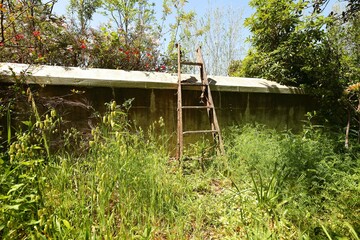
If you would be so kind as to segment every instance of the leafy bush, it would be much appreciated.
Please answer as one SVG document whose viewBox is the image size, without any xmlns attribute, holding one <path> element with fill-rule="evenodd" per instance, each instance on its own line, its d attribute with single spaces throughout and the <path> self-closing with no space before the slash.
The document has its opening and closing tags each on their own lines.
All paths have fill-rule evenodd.
<svg viewBox="0 0 360 240">
<path fill-rule="evenodd" d="M 267 129 L 262 126 L 246 126 L 242 128 L 232 128 L 229 137 L 230 141 L 228 152 L 233 181 L 237 188 L 237 193 L 243 195 L 237 204 L 245 204 L 244 214 L 260 220 L 250 223 L 244 220 L 244 224 L 255 224 L 250 226 L 257 229 L 259 223 L 271 237 L 275 234 L 287 238 L 292 235 L 300 237 L 302 236 L 313 239 L 322 239 L 326 237 L 323 226 L 331 237 L 354 237 L 348 226 L 352 227 L 357 235 L 359 231 L 359 225 L 357 221 L 359 214 L 355 209 L 359 208 L 359 191 L 357 187 L 359 182 L 359 155 L 355 152 L 337 152 L 335 146 L 337 145 L 333 137 L 323 131 L 314 129 L 309 138 L 309 132 L 305 129 L 304 134 L 296 135 L 288 132 L 280 133 Z M 265 234 L 262 230 L 260 234 Z M 244 200 L 248 198 L 252 200 Z"/>
</svg>

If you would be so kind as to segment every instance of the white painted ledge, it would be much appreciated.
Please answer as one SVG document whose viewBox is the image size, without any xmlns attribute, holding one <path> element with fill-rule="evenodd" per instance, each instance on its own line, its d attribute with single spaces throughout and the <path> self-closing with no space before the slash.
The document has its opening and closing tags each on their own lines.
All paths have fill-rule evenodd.
<svg viewBox="0 0 360 240">
<path fill-rule="evenodd" d="M 90 68 L 86 69 L 75 67 L 49 66 L 43 65 L 33 65 L 10 63 L 0 63 L 0 82 L 13 82 L 14 80 L 10 77 L 3 76 L 11 76 L 13 71 L 17 75 L 26 71 L 30 76 L 27 80 L 29 84 L 52 85 L 65 85 L 72 86 L 95 87 L 141 88 L 164 89 L 177 89 L 177 74 L 154 72 L 130 71 L 107 69 Z M 252 78 L 226 77 L 222 76 L 208 76 L 210 81 L 211 90 L 215 91 L 236 92 L 280 93 L 285 94 L 304 94 L 303 90 L 297 88 L 289 87 L 270 81 L 264 79 Z M 198 75 L 186 74 L 182 74 L 182 80 L 191 79 L 200 82 Z"/>
</svg>

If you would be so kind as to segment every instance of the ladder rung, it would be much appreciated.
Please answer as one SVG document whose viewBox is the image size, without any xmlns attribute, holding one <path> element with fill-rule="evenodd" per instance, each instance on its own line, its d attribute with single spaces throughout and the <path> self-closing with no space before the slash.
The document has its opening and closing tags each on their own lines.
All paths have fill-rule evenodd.
<svg viewBox="0 0 360 240">
<path fill-rule="evenodd" d="M 183 109 L 202 109 L 213 108 L 213 106 L 182 106 Z"/>
<path fill-rule="evenodd" d="M 184 136 L 185 134 L 189 134 L 204 133 L 217 133 L 220 131 L 216 130 L 197 130 L 193 131 L 185 131 L 183 132 Z"/>
<path fill-rule="evenodd" d="M 202 66 L 203 64 L 199 62 L 192 62 L 184 61 L 180 63 L 183 65 L 189 65 L 198 66 Z"/>
</svg>

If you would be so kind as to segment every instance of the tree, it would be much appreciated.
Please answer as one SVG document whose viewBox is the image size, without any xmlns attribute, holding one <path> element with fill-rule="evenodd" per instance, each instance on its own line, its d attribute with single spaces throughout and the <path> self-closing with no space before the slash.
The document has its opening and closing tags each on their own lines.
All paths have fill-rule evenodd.
<svg viewBox="0 0 360 240">
<path fill-rule="evenodd" d="M 240 75 L 239 70 L 241 69 L 242 65 L 242 61 L 240 60 L 232 60 L 230 63 L 229 67 L 228 68 L 228 75 L 231 76 L 238 76 Z"/>
<path fill-rule="evenodd" d="M 347 2 L 346 8 L 342 11 L 340 15 L 341 17 L 345 22 L 357 15 L 357 14 L 360 10 L 360 1 L 358 0 L 346 0 L 342 2 Z M 328 5 L 330 1 L 331 0 L 313 0 L 313 11 L 319 13 L 323 12 L 324 10 Z"/>
<path fill-rule="evenodd" d="M 140 0 L 104 0 L 104 4 L 103 6 L 106 12 L 108 12 L 115 24 L 120 36 L 124 37 L 125 45 L 129 45 L 133 42 L 148 36 L 146 34 L 150 35 L 154 38 L 159 38 L 156 32 L 158 23 L 155 18 L 154 3 L 148 3 L 148 1 Z"/>
<path fill-rule="evenodd" d="M 300 22 L 300 17 L 303 11 L 306 6 L 304 2 L 295 3 L 291 0 L 271 0 L 267 1 L 253 0 L 249 2 L 250 7 L 256 8 L 256 12 L 250 17 L 245 20 L 245 26 L 249 28 L 253 35 L 251 38 L 251 42 L 259 51 L 266 52 L 270 52 L 276 50 L 280 44 L 288 40 L 291 35 L 295 30 L 295 28 Z"/>
<path fill-rule="evenodd" d="M 158 65 L 158 45 L 157 41 L 158 33 L 150 29 L 156 28 L 155 22 L 144 21 L 152 18 L 154 13 L 151 9 L 145 9 L 146 2 L 142 0 L 142 12 L 138 12 L 130 22 L 135 24 L 130 25 L 127 33 L 106 25 L 98 29 L 90 28 L 90 21 L 97 8 L 100 7 L 100 1 L 80 1 L 73 0 L 70 5 L 70 11 L 78 16 L 79 27 L 64 17 L 53 16 L 52 11 L 55 0 L 44 4 L 40 1 L 27 1 L 3 0 L 0 6 L 0 26 L 1 30 L 0 41 L 0 61 L 6 62 L 29 63 L 83 67 L 93 67 L 135 70 L 154 70 Z"/>
<path fill-rule="evenodd" d="M 291 0 L 269 1 L 251 0 L 251 5 L 256 8 L 256 12 L 249 18 L 245 22 L 253 34 L 251 39 L 252 47 L 242 63 L 240 71 L 238 71 L 241 76 L 252 77 L 261 77 L 288 85 L 303 87 L 306 91 L 318 100 L 319 111 L 321 116 L 333 122 L 342 123 L 344 120 L 343 108 L 339 101 L 343 93 L 344 86 L 340 76 L 341 72 L 341 56 L 338 48 L 333 43 L 329 33 L 329 29 L 334 23 L 337 20 L 331 16 L 325 17 L 315 11 L 311 14 L 305 13 L 305 10 L 309 11 L 309 3 L 301 1 L 297 3 Z"/>
<path fill-rule="evenodd" d="M 360 143 L 360 13 L 353 14 L 345 23 L 342 18 L 335 21 L 329 30 L 329 35 L 333 45 L 336 46 L 340 54 L 340 80 L 343 84 L 345 88 L 344 94 L 341 100 L 347 113 L 346 135 L 345 140 L 345 147 L 349 148 L 350 142 L 350 129 L 357 129 L 357 142 Z"/>
<path fill-rule="evenodd" d="M 79 28 L 79 32 L 83 34 L 86 34 L 86 30 L 87 30 L 94 14 L 96 11 L 101 5 L 101 0 L 71 0 L 70 2 L 69 9 L 72 14 L 77 16 L 75 16 L 79 22 L 80 26 Z"/>
<path fill-rule="evenodd" d="M 52 32 L 54 26 L 61 26 L 61 19 L 53 16 L 52 12 L 53 6 L 56 1 L 50 1 L 44 4 L 40 1 L 36 0 L 28 1 L 18 1 L 10 0 L 8 1 L 1 1 L 0 8 L 1 29 L 0 52 L 0 61 L 17 62 L 25 63 L 42 62 L 44 59 L 44 55 L 48 52 L 47 44 L 50 40 L 54 42 L 52 38 L 54 32 Z"/>
<path fill-rule="evenodd" d="M 228 68 L 232 60 L 240 59 L 244 46 L 244 42 L 242 38 L 242 27 L 243 21 L 241 9 L 236 9 L 229 7 L 227 8 L 213 8 L 207 9 L 204 16 L 196 19 L 195 22 L 191 28 L 186 28 L 181 34 L 182 44 L 185 49 L 188 58 L 194 58 L 195 47 L 202 46 L 202 50 L 208 73 L 214 75 L 228 75 Z"/>
<path fill-rule="evenodd" d="M 63 16 L 59 17 L 52 14 L 52 9 L 58 0 L 50 0 L 43 4 L 41 0 L 26 1 L 22 0 L 0 0 L 0 61 L 6 62 L 29 63 L 83 67 L 94 67 L 131 70 L 162 71 L 167 71 L 169 67 L 164 64 L 173 65 L 172 58 L 174 43 L 178 40 L 179 30 L 186 28 L 192 24 L 195 14 L 184 10 L 187 1 L 181 0 L 164 0 L 162 24 L 156 17 L 153 3 L 143 0 L 71 0 L 68 10 L 73 15 L 70 20 Z M 91 27 L 91 21 L 95 13 L 101 10 L 111 17 L 109 23 L 97 28 Z M 170 35 L 169 52 L 160 51 L 161 40 Z M 166 18 L 173 18 L 177 21 L 170 23 L 170 28 L 165 29 Z"/>
<path fill-rule="evenodd" d="M 174 66 L 172 70 L 176 70 L 177 58 L 177 52 L 174 46 L 178 43 L 181 43 L 182 46 L 184 38 L 187 38 L 191 35 L 189 30 L 193 27 L 195 23 L 195 19 L 196 15 L 194 11 L 186 11 L 185 8 L 187 1 L 185 0 L 164 0 L 162 5 L 163 9 L 161 29 L 162 35 L 165 36 L 162 40 L 165 42 L 162 44 L 167 44 L 167 49 L 166 53 L 165 62 L 169 65 Z M 171 22 L 170 23 L 168 28 L 163 24 L 167 21 Z"/>
</svg>

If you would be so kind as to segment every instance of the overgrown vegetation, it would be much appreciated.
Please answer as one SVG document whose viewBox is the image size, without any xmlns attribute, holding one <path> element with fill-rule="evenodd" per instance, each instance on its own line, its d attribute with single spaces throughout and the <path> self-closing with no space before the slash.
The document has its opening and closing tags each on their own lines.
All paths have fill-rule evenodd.
<svg viewBox="0 0 360 240">
<path fill-rule="evenodd" d="M 358 100 L 352 99 L 350 104 L 344 91 L 351 86 L 360 82 L 359 75 L 360 64 L 359 60 L 360 44 L 360 28 L 359 1 L 343 1 L 347 3 L 346 8 L 333 10 L 325 15 L 323 10 L 330 1 L 314 1 L 272 0 L 266 1 L 252 0 L 248 3 L 256 10 L 251 16 L 245 20 L 245 25 L 252 33 L 250 40 L 251 46 L 246 57 L 241 61 L 234 61 L 229 68 L 229 74 L 233 76 L 252 77 L 260 77 L 287 85 L 301 87 L 318 100 L 317 109 L 320 122 L 334 128 L 344 128 L 347 119 L 353 129 L 359 127 L 358 110 L 350 105 L 358 105 Z M 351 115 L 350 120 L 345 117 Z"/>
<path fill-rule="evenodd" d="M 175 43 L 178 39 L 178 32 L 193 22 L 195 13 L 184 11 L 185 1 L 173 1 L 163 0 L 161 17 L 158 17 L 155 11 L 155 4 L 145 0 L 95 0 L 91 1 L 75 0 L 69 1 L 68 16 L 57 15 L 54 11 L 59 4 L 57 0 L 42 1 L 38 0 L 25 1 L 9 0 L 1 0 L 0 5 L 0 62 L 7 62 L 69 66 L 150 71 L 165 71 L 172 67 L 170 63 Z M 107 21 L 99 26 L 92 26 L 91 22 L 95 14 L 102 14 Z M 166 35 L 170 40 L 168 53 L 160 48 Z M 166 20 L 171 16 L 176 19 L 175 23 Z"/>
<path fill-rule="evenodd" d="M 246 22 L 253 32 L 253 48 L 244 60 L 235 62 L 231 68 L 235 75 L 258 76 L 297 86 L 304 86 L 322 101 L 321 109 L 322 125 L 312 125 L 316 115 L 311 113 L 302 133 L 279 132 L 257 125 L 235 126 L 227 129 L 225 136 L 226 156 L 214 157 L 206 139 L 194 145 L 191 154 L 198 160 L 184 159 L 180 163 L 172 160 L 167 145 L 169 138 L 163 131 L 163 123 L 161 119 L 145 131 L 132 126 L 126 116 L 130 101 L 118 106 L 115 102 L 107 104 L 108 111 L 101 117 L 88 135 L 82 135 L 79 129 L 63 127 L 63 120 L 50 101 L 39 110 L 39 101 L 32 87 L 24 85 L 27 75 L 15 76 L 15 84 L 0 92 L 0 239 L 7 239 L 283 239 L 360 239 L 360 144 L 359 117 L 360 111 L 359 68 L 359 18 L 357 1 L 349 1 L 350 10 L 344 16 L 345 24 L 332 17 L 323 17 L 317 13 L 327 1 L 313 1 L 313 14 L 303 15 L 310 3 L 287 1 L 264 1 L 254 0 L 250 2 L 258 10 Z M 176 22 L 170 28 L 169 56 L 164 58 L 159 54 L 157 41 L 163 30 L 154 19 L 153 6 L 146 1 L 71 1 L 70 8 L 73 14 L 72 22 L 52 14 L 55 0 L 44 3 L 38 0 L 26 1 L 2 0 L 0 4 L 0 61 L 88 67 L 99 67 L 144 70 L 166 70 L 164 63 L 170 59 L 174 41 L 191 25 L 195 15 L 184 10 L 186 1 L 163 1 L 164 18 L 175 12 Z M 100 6 L 113 17 L 117 27 L 105 25 L 99 29 L 89 29 L 89 23 Z"/>
<path fill-rule="evenodd" d="M 78 143 L 87 151 L 76 153 L 65 151 L 48 151 L 46 146 L 51 140 L 45 137 L 57 129 L 59 118 L 54 110 L 26 122 L 26 127 L 19 130 L 9 140 L 8 145 L 2 143 L 0 182 L 0 234 L 3 239 L 58 238 L 88 239 L 92 238 L 117 239 L 143 238 L 148 239 L 208 239 L 212 238 L 231 239 L 334 239 L 342 237 L 346 239 L 359 239 L 360 179 L 360 163 L 359 146 L 353 143 L 349 149 L 344 149 L 342 139 L 320 127 L 308 123 L 301 134 L 295 135 L 289 132 L 280 133 L 258 125 L 229 128 L 225 136 L 227 155 L 210 159 L 205 158 L 200 161 L 190 160 L 181 163 L 171 160 L 166 145 L 168 138 L 162 131 L 163 123 L 161 119 L 152 125 L 147 132 L 131 127 L 127 118 L 128 103 L 121 105 L 112 102 L 107 105 L 108 111 L 97 127 L 93 129 L 90 140 L 84 139 Z M 203 156 L 207 142 L 194 145 L 194 155 Z"/>
</svg>

